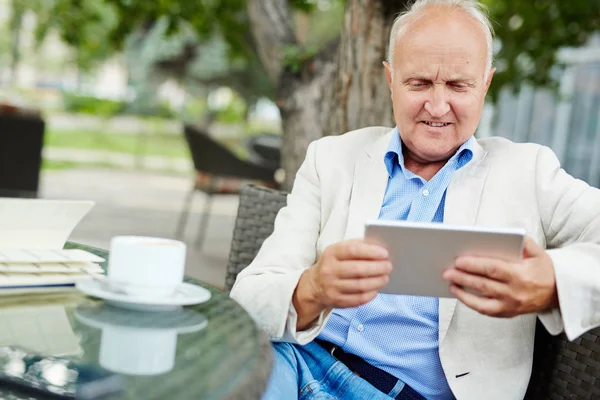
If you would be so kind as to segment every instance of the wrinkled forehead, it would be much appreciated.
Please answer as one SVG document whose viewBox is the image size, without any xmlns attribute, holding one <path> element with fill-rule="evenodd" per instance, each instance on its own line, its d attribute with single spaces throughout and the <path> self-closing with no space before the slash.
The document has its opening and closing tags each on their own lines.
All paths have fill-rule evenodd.
<svg viewBox="0 0 600 400">
<path fill-rule="evenodd" d="M 485 53 L 477 52 L 473 52 L 461 45 L 454 47 L 434 44 L 429 47 L 425 47 L 413 46 L 407 49 L 402 58 L 398 57 L 398 61 L 394 66 L 395 72 L 405 76 L 418 75 L 430 79 L 441 79 L 445 80 L 466 79 L 480 80 L 485 76 L 486 62 Z"/>
<path fill-rule="evenodd" d="M 484 76 L 486 72 L 487 50 L 487 43 L 484 28 L 471 17 L 462 12 L 452 12 L 445 14 L 434 11 L 428 11 L 415 20 L 409 23 L 405 32 L 396 39 L 393 63 L 396 71 L 400 71 L 414 68 L 423 69 L 443 67 L 447 69 L 460 70 L 465 72 Z"/>
</svg>

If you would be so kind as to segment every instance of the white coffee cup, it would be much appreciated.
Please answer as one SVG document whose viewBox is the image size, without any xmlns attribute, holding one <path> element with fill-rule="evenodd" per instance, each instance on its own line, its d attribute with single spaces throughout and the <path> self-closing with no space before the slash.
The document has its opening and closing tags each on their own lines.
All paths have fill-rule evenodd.
<svg viewBox="0 0 600 400">
<path fill-rule="evenodd" d="M 176 356 L 177 334 L 176 329 L 138 329 L 131 327 L 121 327 L 115 326 L 103 328 L 100 347 L 99 362 L 105 368 L 118 373 L 133 375 L 154 375 L 166 373 L 173 369 Z"/>
<path fill-rule="evenodd" d="M 186 253 L 186 244 L 180 241 L 162 238 L 135 236 L 116 236 L 111 239 L 107 275 L 109 286 L 115 289 L 134 296 L 164 297 L 173 294 L 178 286 L 183 282 Z"/>
</svg>

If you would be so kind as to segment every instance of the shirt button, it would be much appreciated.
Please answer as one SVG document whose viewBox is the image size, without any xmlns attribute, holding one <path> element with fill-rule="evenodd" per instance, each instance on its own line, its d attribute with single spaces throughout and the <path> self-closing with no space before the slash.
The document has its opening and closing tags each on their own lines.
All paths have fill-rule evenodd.
<svg viewBox="0 0 600 400">
<path fill-rule="evenodd" d="M 359 324 L 357 327 L 357 330 L 360 332 L 364 331 L 364 326 L 363 324 Z"/>
<path fill-rule="evenodd" d="M 428 196 L 429 194 L 429 192 L 426 188 L 425 191 L 424 189 L 422 193 L 423 195 L 424 196 Z"/>
</svg>

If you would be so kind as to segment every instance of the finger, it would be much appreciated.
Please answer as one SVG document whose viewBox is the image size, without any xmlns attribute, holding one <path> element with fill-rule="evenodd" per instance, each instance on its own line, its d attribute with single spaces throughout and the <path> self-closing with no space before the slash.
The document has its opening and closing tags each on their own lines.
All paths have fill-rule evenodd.
<svg viewBox="0 0 600 400">
<path fill-rule="evenodd" d="M 503 316 L 503 305 L 500 300 L 483 297 L 478 296 L 469 292 L 458 286 L 454 285 L 450 285 L 449 289 L 457 298 L 461 302 L 472 309 L 482 314 L 496 317 Z"/>
<path fill-rule="evenodd" d="M 503 282 L 507 282 L 511 281 L 513 272 L 512 265 L 500 260 L 490 258 L 467 256 L 463 256 L 456 259 L 455 264 L 456 269 L 469 273 L 479 275 Z"/>
<path fill-rule="evenodd" d="M 338 269 L 336 272 L 337 277 L 344 279 L 356 279 L 374 277 L 388 275 L 392 269 L 392 264 L 388 261 L 367 261 L 360 260 L 356 261 L 343 261 L 336 265 Z"/>
<path fill-rule="evenodd" d="M 524 242 L 523 258 L 530 258 L 535 257 L 541 255 L 544 251 L 544 249 L 535 242 L 531 237 L 527 236 L 526 235 Z"/>
<path fill-rule="evenodd" d="M 356 307 L 367 303 L 372 300 L 377 296 L 378 292 L 376 291 L 367 292 L 354 294 L 339 294 L 332 298 L 330 306 L 337 308 L 343 308 Z"/>
<path fill-rule="evenodd" d="M 376 245 L 380 247 L 387 248 L 385 244 L 386 243 L 381 242 L 374 238 L 366 238 L 362 241 L 365 243 L 373 245 Z"/>
<path fill-rule="evenodd" d="M 389 256 L 387 249 L 379 245 L 369 243 L 359 240 L 352 240 L 350 241 L 343 242 L 334 247 L 334 256 L 339 260 L 386 260 Z"/>
<path fill-rule="evenodd" d="M 380 276 L 358 279 L 345 279 L 337 281 L 334 286 L 340 293 L 349 294 L 354 294 L 370 292 L 378 290 L 389 282 L 389 277 L 386 275 L 380 275 Z"/>
<path fill-rule="evenodd" d="M 505 284 L 479 275 L 475 275 L 451 268 L 451 269 L 445 271 L 443 277 L 451 283 L 458 286 L 469 289 L 478 293 L 483 296 L 493 298 L 502 297 L 508 290 Z"/>
</svg>

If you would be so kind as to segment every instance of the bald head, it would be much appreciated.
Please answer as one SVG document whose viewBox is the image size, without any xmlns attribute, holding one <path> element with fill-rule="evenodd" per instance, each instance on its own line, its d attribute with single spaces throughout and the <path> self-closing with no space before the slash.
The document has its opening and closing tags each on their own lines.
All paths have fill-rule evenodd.
<svg viewBox="0 0 600 400">
<path fill-rule="evenodd" d="M 437 25 L 439 31 L 448 36 L 455 33 L 461 24 L 485 44 L 481 54 L 485 59 L 485 74 L 486 78 L 492 67 L 493 56 L 492 51 L 492 41 L 493 29 L 487 16 L 485 6 L 475 0 L 417 0 L 407 11 L 396 18 L 392 27 L 388 48 L 388 62 L 392 67 L 396 61 L 397 45 L 410 31 L 410 36 L 414 35 L 415 31 L 423 26 L 427 22 L 435 20 L 435 24 L 444 24 L 444 28 L 453 28 L 452 32 L 443 30 L 442 26 Z"/>
</svg>

